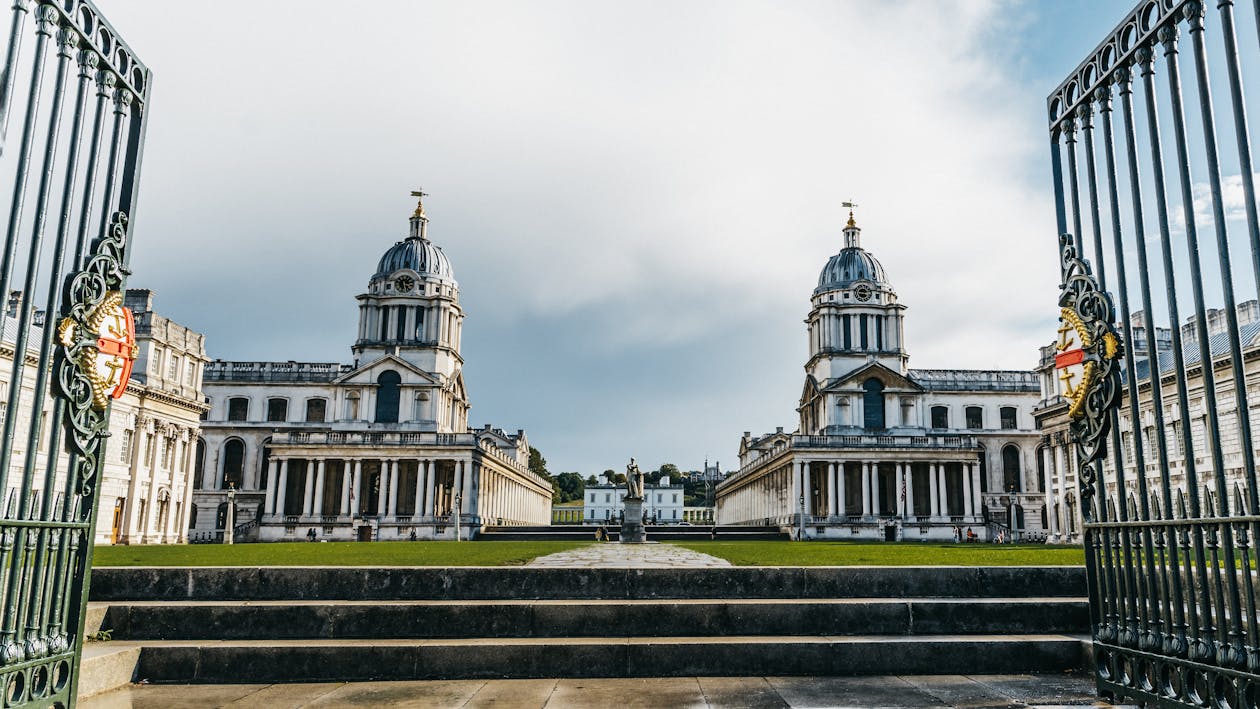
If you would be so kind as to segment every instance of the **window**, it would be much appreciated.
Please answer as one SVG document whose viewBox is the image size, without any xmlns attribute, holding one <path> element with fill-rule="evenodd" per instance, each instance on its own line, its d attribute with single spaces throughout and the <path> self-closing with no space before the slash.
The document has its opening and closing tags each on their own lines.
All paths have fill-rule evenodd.
<svg viewBox="0 0 1260 709">
<path fill-rule="evenodd" d="M 401 377 L 395 370 L 385 370 L 377 377 L 377 396 L 375 421 L 379 423 L 398 423 L 399 413 Z"/>
<path fill-rule="evenodd" d="M 844 349 L 848 350 L 852 348 L 851 315 L 845 315 L 842 317 L 843 325 L 843 345 Z"/>
<path fill-rule="evenodd" d="M 1020 465 L 1021 452 L 1017 446 L 1010 444 L 1003 448 L 1002 455 L 1004 486 L 1004 491 L 1011 491 L 1022 492 L 1022 485 Z"/>
<path fill-rule="evenodd" d="M 346 397 L 346 419 L 351 420 L 359 420 L 359 394 L 356 392 L 349 392 Z"/>
<path fill-rule="evenodd" d="M 864 427 L 868 429 L 882 429 L 886 427 L 883 392 L 884 386 L 878 379 L 870 378 L 863 383 L 864 392 Z"/>
<path fill-rule="evenodd" d="M 965 413 L 966 425 L 966 429 L 983 429 L 983 408 L 976 406 L 966 407 Z"/>
<path fill-rule="evenodd" d="M 311 398 L 306 401 L 306 406 L 305 421 L 310 422 L 323 423 L 326 419 L 326 409 L 327 403 L 325 399 L 321 398 Z"/>
<path fill-rule="evenodd" d="M 1000 412 L 1000 424 L 1002 429 L 1011 430 L 1018 428 L 1017 423 L 1017 409 L 1014 407 L 1001 407 Z"/>
<path fill-rule="evenodd" d="M 243 476 L 243 468 L 245 449 L 244 443 L 238 439 L 232 439 L 224 445 L 222 486 L 225 490 L 229 485 L 241 490 Z"/>
<path fill-rule="evenodd" d="M 947 429 L 949 425 L 948 407 L 944 406 L 933 406 L 931 409 L 931 428 L 936 429 Z"/>
<path fill-rule="evenodd" d="M 186 360 L 185 373 L 185 385 L 189 386 L 193 386 L 195 381 L 196 364 L 192 359 Z"/>
<path fill-rule="evenodd" d="M 240 397 L 228 399 L 228 421 L 244 421 L 248 420 L 248 415 L 249 401 L 247 398 Z"/>
<path fill-rule="evenodd" d="M 205 439 L 197 438 L 194 466 L 194 486 L 203 485 L 203 479 L 205 462 Z M 205 483 L 206 488 L 211 486 Z M 204 481 L 206 483 L 210 481 Z"/>
<path fill-rule="evenodd" d="M 287 420 L 287 407 L 288 403 L 287 399 L 279 398 L 273 398 L 268 400 L 267 409 L 267 416 L 266 420 L 269 422 L 283 422 Z"/>
<path fill-rule="evenodd" d="M 415 315 L 415 323 L 414 340 L 421 341 L 425 340 L 425 327 L 424 322 L 425 308 L 419 307 L 414 309 Z"/>
<path fill-rule="evenodd" d="M 868 326 L 868 320 L 869 316 L 865 314 L 860 314 L 859 319 L 860 339 L 861 349 L 865 350 L 869 349 Z"/>
<path fill-rule="evenodd" d="M 611 495 L 610 493 L 606 493 L 605 498 L 605 502 L 606 504 L 611 502 Z"/>
<path fill-rule="evenodd" d="M 171 469 L 174 457 L 175 447 L 175 439 L 168 437 L 164 439 L 161 460 L 161 467 L 168 470 Z"/>
<path fill-rule="evenodd" d="M 120 448 L 120 461 L 125 463 L 130 460 L 132 447 L 133 443 L 134 431 L 130 430 L 124 430 L 121 437 Z"/>
<path fill-rule="evenodd" d="M 181 361 L 179 356 L 173 354 L 169 357 L 168 366 L 167 379 L 178 381 Z"/>
</svg>

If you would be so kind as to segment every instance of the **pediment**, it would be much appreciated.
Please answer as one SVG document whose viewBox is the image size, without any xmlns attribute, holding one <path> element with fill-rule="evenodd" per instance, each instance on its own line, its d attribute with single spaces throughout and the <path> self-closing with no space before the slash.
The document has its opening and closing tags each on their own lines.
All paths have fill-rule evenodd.
<svg viewBox="0 0 1260 709">
<path fill-rule="evenodd" d="M 349 372 L 335 380 L 334 384 L 367 385 L 375 385 L 380 374 L 386 370 L 392 370 L 398 372 L 401 377 L 403 386 L 438 386 L 442 383 L 436 376 L 395 355 L 389 354 L 361 366 Z"/>
<path fill-rule="evenodd" d="M 902 374 L 878 362 L 871 362 L 831 382 L 825 387 L 825 391 L 861 391 L 865 382 L 872 378 L 879 380 L 883 385 L 885 391 L 902 391 L 919 392 L 923 391 L 921 386 Z"/>
</svg>

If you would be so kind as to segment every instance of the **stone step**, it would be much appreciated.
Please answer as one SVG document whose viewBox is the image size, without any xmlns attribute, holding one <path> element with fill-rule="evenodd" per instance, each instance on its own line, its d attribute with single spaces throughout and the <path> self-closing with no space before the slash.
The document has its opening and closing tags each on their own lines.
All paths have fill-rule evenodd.
<svg viewBox="0 0 1260 709">
<path fill-rule="evenodd" d="M 135 680 L 135 673 L 142 651 L 138 644 L 121 642 L 88 642 L 83 649 L 78 682 L 78 696 L 82 698 L 110 691 L 129 684 Z"/>
<path fill-rule="evenodd" d="M 645 527 L 649 541 L 707 541 L 713 539 L 725 541 L 761 541 L 790 540 L 790 535 L 777 527 L 751 526 L 724 526 L 715 528 L 711 525 L 648 525 Z M 505 526 L 488 526 L 476 538 L 481 541 L 521 541 L 592 540 L 598 525 L 556 525 L 531 527 Z M 604 529 L 613 541 L 620 540 L 620 525 L 605 525 Z"/>
<path fill-rule="evenodd" d="M 103 624 L 115 640 L 246 640 L 324 638 L 540 638 L 609 635 L 632 637 L 690 636 L 933 635 L 937 634 L 1086 633 L 1089 627 L 1088 606 L 1084 598 L 918 599 L 747 600 L 556 601 L 270 602 L 220 602 L 192 603 L 144 602 L 100 604 L 107 608 Z"/>
<path fill-rule="evenodd" d="M 496 678 L 577 677 L 627 677 L 920 674 L 994 674 L 1062 671 L 1079 667 L 1084 659 L 1082 636 L 1047 634 L 986 636 L 766 636 L 638 638 L 614 637 L 530 639 L 479 638 L 432 640 L 175 641 L 142 642 L 137 678 L 142 681 L 180 683 L 247 683 Z"/>
<path fill-rule="evenodd" d="M 91 601 L 335 600 L 454 600 L 599 599 L 613 602 L 636 599 L 732 599 L 957 598 L 1082 597 L 1086 591 L 1084 567 L 734 567 L 712 568 L 600 568 L 482 567 L 380 568 L 352 567 L 179 568 L 171 567 L 98 568 L 93 570 Z"/>
</svg>

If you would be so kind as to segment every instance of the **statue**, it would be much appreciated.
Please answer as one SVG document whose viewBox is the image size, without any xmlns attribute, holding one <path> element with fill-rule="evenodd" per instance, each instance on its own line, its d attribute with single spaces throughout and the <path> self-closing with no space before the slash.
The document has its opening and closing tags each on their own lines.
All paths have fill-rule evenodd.
<svg viewBox="0 0 1260 709">
<path fill-rule="evenodd" d="M 644 492 L 644 476 L 635 462 L 634 458 L 631 458 L 626 470 L 627 498 L 642 499 Z"/>
</svg>

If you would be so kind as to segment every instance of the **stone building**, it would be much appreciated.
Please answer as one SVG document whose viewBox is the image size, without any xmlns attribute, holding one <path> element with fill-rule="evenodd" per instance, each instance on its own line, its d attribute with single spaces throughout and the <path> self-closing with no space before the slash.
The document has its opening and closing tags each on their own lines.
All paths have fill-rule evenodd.
<svg viewBox="0 0 1260 709">
<path fill-rule="evenodd" d="M 1038 531 L 1042 500 L 1034 455 L 1038 439 L 1032 413 L 1040 392 L 1034 371 L 909 370 L 909 353 L 903 334 L 906 311 L 880 262 L 860 245 L 861 231 L 850 214 L 841 251 L 826 262 L 812 295 L 808 323 L 809 350 L 797 429 L 754 436 L 746 431 L 740 441 L 740 468 L 723 480 L 716 490 L 717 523 L 778 525 L 810 538 L 951 539 L 957 526 L 984 536 L 988 520 L 1004 525 L 1013 510 L 1020 528 Z"/>
<path fill-rule="evenodd" d="M 1141 310 L 1130 315 L 1134 338 L 1140 420 L 1136 426 L 1131 417 L 1127 376 L 1124 382 L 1117 422 L 1127 479 L 1136 493 L 1135 444 L 1143 444 L 1145 471 L 1151 491 L 1159 489 L 1161 473 L 1151 387 L 1152 362 L 1156 362 L 1162 377 L 1163 435 L 1169 463 L 1169 482 L 1174 490 L 1186 490 L 1186 454 L 1179 401 L 1173 375 L 1175 368 L 1172 331 L 1157 327 L 1154 334 L 1155 354 L 1153 358 L 1147 343 L 1148 318 Z M 1077 487 L 1077 462 L 1069 431 L 1068 404 L 1055 364 L 1056 344 L 1042 347 L 1039 369 L 1042 397 L 1034 412 L 1042 436 L 1038 453 L 1039 472 L 1045 477 L 1046 505 L 1050 511 L 1049 532 L 1052 540 L 1080 543 L 1082 518 Z M 1221 308 L 1206 311 L 1206 328 L 1215 377 L 1221 443 L 1228 481 L 1244 484 L 1242 446 L 1235 417 L 1236 407 L 1226 314 Z M 1192 315 L 1181 326 L 1194 465 L 1200 484 L 1214 486 L 1216 473 L 1208 445 L 1203 371 L 1196 320 Z M 1254 432 L 1260 421 L 1260 302 L 1251 300 L 1236 305 L 1246 379 L 1247 403 Z M 1109 495 L 1115 496 L 1114 474 L 1108 473 Z M 1114 461 L 1108 456 L 1104 466 L 1113 471 Z"/>
<path fill-rule="evenodd" d="M 464 316 L 450 260 L 428 237 L 428 218 L 419 204 L 410 220 L 410 234 L 384 252 L 358 301 L 359 325 L 351 364 L 214 360 L 206 369 L 206 390 L 210 404 L 199 455 L 196 530 L 217 535 L 226 522 L 226 490 L 237 489 L 235 518 L 242 534 L 264 540 L 304 539 L 313 529 L 315 538 L 342 540 L 447 539 L 474 534 L 485 524 L 548 524 L 551 505 L 551 483 L 528 470 L 529 444 L 523 430 L 510 433 L 490 426 L 468 429 L 469 401 L 462 372 L 461 337 Z"/>
<path fill-rule="evenodd" d="M 201 382 L 206 359 L 203 335 L 155 313 L 151 290 L 127 290 L 123 305 L 132 310 L 136 332 L 136 356 L 130 381 L 121 397 L 111 403 L 110 436 L 100 484 L 99 509 L 95 538 L 97 544 L 179 543 L 186 541 L 191 511 L 193 453 L 199 432 L 200 417 L 205 408 Z M 15 485 L 21 478 L 27 435 L 23 428 L 31 424 L 35 382 L 32 367 L 25 370 L 17 411 L 9 411 L 10 376 L 21 295 L 15 291 L 10 297 L 0 344 L 0 419 L 15 414 L 20 422 L 8 480 Z M 53 410 L 48 397 L 39 422 L 41 440 L 46 440 Z M 45 314 L 37 310 L 28 343 L 39 343 Z M 47 469 L 46 452 L 40 451 L 37 470 Z M 69 461 L 62 456 L 58 466 L 64 470 Z M 9 487 L 6 500 L 14 494 L 16 487 Z M 39 354 L 36 347 L 28 352 L 31 358 Z"/>
</svg>

